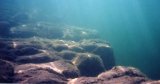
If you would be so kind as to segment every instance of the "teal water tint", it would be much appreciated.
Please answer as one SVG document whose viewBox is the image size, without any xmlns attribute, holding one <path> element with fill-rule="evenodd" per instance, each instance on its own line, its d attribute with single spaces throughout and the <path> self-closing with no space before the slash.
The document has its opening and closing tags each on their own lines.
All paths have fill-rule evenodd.
<svg viewBox="0 0 160 84">
<path fill-rule="evenodd" d="M 111 44 L 114 50 L 117 65 L 123 65 L 136 67 L 153 79 L 159 79 L 160 77 L 160 66 L 159 68 L 160 62 L 159 63 L 160 57 L 160 40 L 159 36 L 160 30 L 160 10 L 159 12 L 160 7 L 159 5 L 160 1 L 158 0 L 78 0 L 80 1 L 74 0 L 62 0 L 58 1 L 58 0 L 54 3 L 58 3 L 56 5 L 57 9 L 57 13 L 59 17 L 62 17 L 63 21 L 68 24 L 75 25 L 83 27 L 87 27 L 94 28 L 100 31 L 101 33 L 102 38 L 108 40 Z"/>
<path fill-rule="evenodd" d="M 136 67 L 153 79 L 159 79 L 160 77 L 160 72 L 159 74 L 160 66 L 159 68 L 160 62 L 159 63 L 160 57 L 160 44 L 159 46 L 160 40 L 159 36 L 160 30 L 160 10 L 159 12 L 160 7 L 159 5 L 160 1 L 156 0 L 104 0 L 83 0 L 79 1 L 73 1 L 72 5 L 67 5 L 70 7 L 67 9 L 68 13 L 67 17 L 65 18 L 68 23 L 81 26 L 87 26 L 99 30 L 101 33 L 102 38 L 108 40 L 111 44 L 114 50 L 117 65 L 123 65 Z M 71 4 L 72 2 L 66 2 L 66 4 Z"/>
<path fill-rule="evenodd" d="M 160 72 L 159 74 L 160 68 L 160 24 L 160 0 L 15 0 L 16 5 L 15 3 L 13 7 L 13 8 L 17 8 L 14 10 L 20 10 L 21 12 L 25 12 L 31 14 L 30 18 L 31 17 L 33 17 L 35 21 L 50 21 L 60 23 L 64 23 L 69 25 L 73 25 L 82 27 L 91 28 L 97 29 L 101 34 L 102 38 L 109 41 L 112 46 L 114 50 L 116 62 L 117 65 L 120 65 L 131 66 L 139 68 L 139 69 L 150 77 L 154 79 L 160 79 Z M 1 1 L 5 1 L 7 0 L 3 0 Z M 13 0 L 8 0 L 11 1 Z"/>
</svg>

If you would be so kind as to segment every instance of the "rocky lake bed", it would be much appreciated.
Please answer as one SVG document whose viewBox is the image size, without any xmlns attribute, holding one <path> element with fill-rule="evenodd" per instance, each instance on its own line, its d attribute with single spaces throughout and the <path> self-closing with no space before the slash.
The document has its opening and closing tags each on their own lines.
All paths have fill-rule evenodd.
<svg viewBox="0 0 160 84">
<path fill-rule="evenodd" d="M 14 27 L 10 28 L 9 23 L 5 22 L 0 22 L 0 30 L 4 30 L 0 32 L 0 66 L 0 83 L 8 83 L 37 84 L 41 83 L 52 84 L 160 84 L 160 81 L 156 81 L 149 78 L 139 70 L 133 67 L 117 66 L 115 62 L 114 53 L 112 48 L 108 41 L 100 40 L 100 39 L 96 30 L 83 29 L 79 27 L 72 26 L 66 25 L 61 26 L 57 25 L 52 25 L 54 24 L 40 22 L 32 24 L 24 24 Z"/>
</svg>

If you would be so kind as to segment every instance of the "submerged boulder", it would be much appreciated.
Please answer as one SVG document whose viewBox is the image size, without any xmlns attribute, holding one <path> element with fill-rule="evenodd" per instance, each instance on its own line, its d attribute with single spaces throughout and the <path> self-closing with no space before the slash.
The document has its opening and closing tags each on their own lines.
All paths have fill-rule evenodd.
<svg viewBox="0 0 160 84">
<path fill-rule="evenodd" d="M 143 83 L 145 84 L 144 82 L 150 81 L 149 79 L 138 70 L 132 67 L 125 67 L 121 66 L 117 66 L 108 71 L 104 72 L 100 74 L 96 77 L 81 77 L 73 79 L 68 82 L 68 84 L 139 84 Z"/>
<path fill-rule="evenodd" d="M 24 48 L 17 50 L 14 54 L 19 56 L 30 55 L 36 54 L 40 53 L 40 50 L 36 48 L 32 47 L 24 47 Z"/>
<path fill-rule="evenodd" d="M 98 55 L 102 58 L 100 59 L 104 59 L 103 60 L 104 65 L 107 70 L 111 69 L 114 65 L 115 67 L 115 61 L 112 48 L 107 46 L 98 46 L 97 48 L 93 50 L 93 53 Z"/>
<path fill-rule="evenodd" d="M 73 51 L 68 50 L 64 50 L 59 53 L 59 54 L 63 59 L 67 60 L 71 60 L 76 57 L 76 55 L 77 53 Z"/>
<path fill-rule="evenodd" d="M 134 77 L 124 76 L 122 77 L 109 80 L 106 80 L 101 83 L 102 84 L 140 84 L 145 81 L 147 81 L 147 79 L 146 78 L 138 77 Z M 99 84 L 100 84 L 100 83 L 99 82 Z"/>
<path fill-rule="evenodd" d="M 53 62 L 55 68 L 59 70 L 57 71 L 62 74 L 67 78 L 75 78 L 80 76 L 80 72 L 76 66 L 70 62 L 68 61 L 61 60 Z"/>
<path fill-rule="evenodd" d="M 86 76 L 95 76 L 104 71 L 105 70 L 102 59 L 98 56 L 93 54 L 87 53 L 79 53 L 72 61 L 72 63 L 76 65 L 80 71 L 81 75 Z"/>
<path fill-rule="evenodd" d="M 96 77 L 78 77 L 80 78 L 75 78 L 70 80 L 67 84 L 103 84 L 100 82 L 99 81 Z"/>
<path fill-rule="evenodd" d="M 0 83 L 12 83 L 12 79 L 14 75 L 14 64 L 8 61 L 2 60 L 0 58 Z"/>
<path fill-rule="evenodd" d="M 55 39 L 47 39 L 35 37 L 34 38 L 26 39 L 7 39 L 1 38 L 0 45 L 0 83 L 20 83 L 24 84 L 29 83 L 35 83 L 35 84 L 39 83 L 64 84 L 159 84 L 159 81 L 154 81 L 146 77 L 145 75 L 135 68 L 131 67 L 118 66 L 114 67 L 114 62 L 113 51 L 109 44 L 103 41 L 95 40 L 83 40 L 78 42 L 74 41 L 63 40 Z"/>
<path fill-rule="evenodd" d="M 141 83 L 143 84 L 160 84 L 160 80 L 155 81 L 157 80 L 154 81 L 154 80 L 145 82 Z"/>
<path fill-rule="evenodd" d="M 117 66 L 114 67 L 110 70 L 105 72 L 98 75 L 98 78 L 106 80 L 106 79 L 109 80 L 115 78 L 122 77 L 123 76 L 136 77 L 141 77 L 145 78 L 146 76 L 141 72 L 137 69 L 132 67 Z"/>
<path fill-rule="evenodd" d="M 98 79 L 104 80 L 102 82 L 102 84 L 141 84 L 141 83 L 149 80 L 146 76 L 137 69 L 132 67 L 117 66 L 115 67 L 114 67 L 110 70 L 105 72 L 98 75 Z"/>
<path fill-rule="evenodd" d="M 74 78 L 80 76 L 80 73 L 77 67 L 72 64 L 71 62 L 62 60 L 58 60 L 60 61 L 57 61 L 45 63 L 36 64 L 30 63 L 19 65 L 15 67 L 15 73 L 19 74 L 26 73 L 26 71 L 32 70 L 43 69 L 45 70 L 48 69 L 51 71 L 55 72 L 60 74 L 66 78 Z"/>
<path fill-rule="evenodd" d="M 12 82 L 17 83 L 36 83 L 34 84 L 41 83 L 46 83 L 55 84 L 53 83 L 62 84 L 66 84 L 67 79 L 61 74 L 58 73 L 51 68 L 49 64 L 23 64 L 25 65 L 20 65 L 16 67 L 15 68 L 15 72 L 14 81 Z"/>
<path fill-rule="evenodd" d="M 43 68 L 29 68 L 31 69 L 24 70 L 20 70 L 17 72 L 15 72 L 14 83 L 24 83 L 22 84 L 28 83 L 32 83 L 37 84 L 45 83 L 49 84 L 47 83 L 52 84 L 66 84 L 67 79 L 62 75 L 56 72 L 51 70 L 52 69 L 46 68 L 47 69 Z"/>
<path fill-rule="evenodd" d="M 68 46 L 64 44 L 59 44 L 61 45 L 56 45 L 54 46 L 54 50 L 58 51 L 59 52 L 65 50 L 69 49 L 68 48 Z"/>
<path fill-rule="evenodd" d="M 100 57 L 103 61 L 105 68 L 105 69 L 109 70 L 110 69 L 114 66 L 115 66 L 115 61 L 114 57 L 113 50 L 109 44 L 110 43 L 108 43 L 104 41 L 93 39 L 89 40 L 82 40 L 80 43 L 80 47 L 81 45 L 84 50 L 85 51 L 90 52 L 99 56 L 100 56 Z"/>
<path fill-rule="evenodd" d="M 116 66 L 118 67 L 111 68 L 114 66 L 114 62 L 113 51 L 109 44 L 105 42 L 96 40 L 83 40 L 79 42 L 63 40 L 54 40 L 38 38 L 35 38 L 31 39 L 24 39 L 26 40 L 21 39 L 5 40 L 0 42 L 0 53 L 2 61 L 1 60 L 1 65 L 3 65 L 0 69 L 4 69 L 4 67 L 10 67 L 8 71 L 7 68 L 1 72 L 0 76 L 1 82 L 27 83 L 55 83 L 66 84 L 68 80 L 69 80 L 68 84 L 83 84 L 87 83 L 92 84 L 111 84 L 113 83 L 118 84 L 122 84 L 127 83 L 125 84 L 146 83 L 157 83 L 158 81 L 153 82 L 153 81 L 149 79 L 138 70 L 134 68 L 130 67 Z M 12 63 L 11 66 L 10 62 L 6 61 L 6 62 L 3 60 L 8 60 L 11 56 L 13 61 L 14 62 L 20 65 L 18 65 L 13 69 Z M 107 69 L 110 71 L 103 72 Z M 80 77 L 82 76 L 89 76 L 87 77 Z M 108 69 L 113 68 L 110 70 Z M 74 49 L 77 48 L 79 49 Z"/>
</svg>

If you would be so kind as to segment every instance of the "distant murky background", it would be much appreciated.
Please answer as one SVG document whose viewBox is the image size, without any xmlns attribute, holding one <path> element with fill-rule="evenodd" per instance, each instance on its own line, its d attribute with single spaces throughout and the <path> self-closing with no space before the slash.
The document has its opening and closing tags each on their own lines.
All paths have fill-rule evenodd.
<svg viewBox="0 0 160 84">
<path fill-rule="evenodd" d="M 100 32 L 101 38 L 109 41 L 113 48 L 117 65 L 133 66 L 138 68 L 150 77 L 154 79 L 160 79 L 160 72 L 159 74 L 160 69 L 159 65 L 160 65 L 160 27 L 160 1 L 158 0 L 0 0 L 0 21 L 7 21 L 11 22 L 13 26 L 15 25 L 24 24 L 30 22 L 35 22 L 39 21 L 48 22 L 53 22 L 56 24 L 64 24 L 77 26 L 82 27 L 95 29 Z"/>
</svg>

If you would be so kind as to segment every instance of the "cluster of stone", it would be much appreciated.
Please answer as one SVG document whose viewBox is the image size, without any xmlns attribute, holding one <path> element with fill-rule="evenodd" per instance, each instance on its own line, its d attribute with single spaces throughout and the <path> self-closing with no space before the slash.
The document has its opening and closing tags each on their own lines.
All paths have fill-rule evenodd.
<svg viewBox="0 0 160 84">
<path fill-rule="evenodd" d="M 1 66 L 2 72 L 5 66 L 6 67 L 3 73 L 1 74 L 6 73 L 3 75 L 1 75 L 1 79 L 0 77 L 1 82 L 11 82 L 11 81 L 15 83 L 28 83 L 32 82 L 35 83 L 39 81 L 40 82 L 44 82 L 48 80 L 52 82 L 60 77 L 60 81 L 64 83 L 69 79 L 70 79 L 82 76 L 96 76 L 107 69 L 107 70 L 111 68 L 115 65 L 114 60 L 113 52 L 112 49 L 107 42 L 93 39 L 87 40 L 82 40 L 78 42 L 73 41 L 69 40 L 49 39 L 46 39 L 37 37 L 32 37 L 34 38 L 20 39 L 21 38 L 15 39 L 8 39 L 1 38 L 0 47 L 0 58 L 3 66 Z M 6 71 L 9 65 L 11 69 L 11 71 L 7 72 Z M 33 79 L 36 77 L 41 77 L 37 79 Z M 52 74 L 57 75 L 52 77 Z M 37 80 L 41 78 L 41 81 Z M 6 64 L 2 63 L 7 63 L 7 66 Z M 40 73 L 43 72 L 42 74 Z"/>
<path fill-rule="evenodd" d="M 138 70 L 132 67 L 115 66 L 115 61 L 113 51 L 109 43 L 103 40 L 99 40 L 98 35 L 96 30 L 86 29 L 78 27 L 66 25 L 56 25 L 48 23 L 40 22 L 36 23 L 20 24 L 14 27 L 8 22 L 4 21 L 0 21 L 0 66 L 0 83 L 31 83 L 35 84 L 39 83 L 60 84 L 149 84 L 158 84 L 160 81 L 153 81 L 149 79 L 143 74 Z"/>
<path fill-rule="evenodd" d="M 3 83 L 33 83 L 38 84 L 36 83 L 65 84 L 149 84 L 156 84 L 160 82 L 158 81 L 153 81 L 149 79 L 143 74 L 138 70 L 132 67 L 115 66 L 114 58 L 112 49 L 108 43 L 104 41 L 92 39 L 88 40 L 82 40 L 77 42 L 68 40 L 51 39 L 47 39 L 36 37 L 32 37 L 34 38 L 20 39 L 21 38 L 15 39 L 0 39 L 0 66 L 0 82 Z"/>
</svg>

